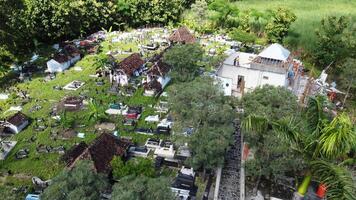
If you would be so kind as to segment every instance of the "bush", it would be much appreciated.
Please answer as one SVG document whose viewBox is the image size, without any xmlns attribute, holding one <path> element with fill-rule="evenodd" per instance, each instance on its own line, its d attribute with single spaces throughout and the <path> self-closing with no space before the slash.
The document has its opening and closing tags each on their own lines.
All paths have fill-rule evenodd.
<svg viewBox="0 0 356 200">
<path fill-rule="evenodd" d="M 234 40 L 240 41 L 244 43 L 253 43 L 255 42 L 257 38 L 258 37 L 253 34 L 249 33 L 248 33 L 244 31 L 237 29 L 235 29 L 229 33 L 229 36 Z"/>
<path fill-rule="evenodd" d="M 139 175 L 143 175 L 147 177 L 154 177 L 155 173 L 155 170 L 154 170 L 152 161 L 148 159 L 142 158 L 138 158 L 132 159 L 126 162 L 126 164 L 120 157 L 116 157 L 112 160 L 111 164 L 113 169 L 113 176 L 115 179 L 119 179 L 126 176 L 131 175 L 137 176 Z"/>
</svg>

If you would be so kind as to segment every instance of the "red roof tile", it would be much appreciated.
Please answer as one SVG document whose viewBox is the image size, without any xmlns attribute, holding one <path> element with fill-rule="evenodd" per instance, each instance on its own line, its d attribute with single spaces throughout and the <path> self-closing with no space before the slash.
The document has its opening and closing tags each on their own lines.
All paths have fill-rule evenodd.
<svg viewBox="0 0 356 200">
<path fill-rule="evenodd" d="M 143 61 L 138 53 L 134 53 L 124 59 L 118 64 L 118 68 L 123 70 L 127 75 L 132 76 L 135 70 L 137 70 L 145 63 L 144 60 Z"/>
<path fill-rule="evenodd" d="M 179 28 L 174 32 L 173 32 L 169 38 L 170 41 L 172 42 L 183 43 L 188 44 L 193 43 L 197 40 L 195 38 L 185 26 L 183 26 Z"/>
<path fill-rule="evenodd" d="M 78 159 L 91 159 L 94 163 L 95 168 L 97 172 L 102 172 L 106 173 L 110 172 L 111 168 L 110 163 L 114 156 L 125 156 L 127 149 L 131 145 L 131 141 L 124 139 L 120 138 L 120 139 L 113 135 L 108 133 L 104 133 L 97 137 L 94 141 L 90 146 L 86 146 L 83 144 L 79 147 L 75 147 L 66 154 L 68 156 L 64 156 L 63 159 L 66 163 L 68 167 L 72 167 Z"/>
<path fill-rule="evenodd" d="M 19 112 L 17 112 L 16 114 L 7 119 L 7 122 L 11 124 L 16 126 L 20 126 L 22 124 L 26 121 L 28 121 L 27 115 L 26 117 L 23 113 Z"/>
</svg>

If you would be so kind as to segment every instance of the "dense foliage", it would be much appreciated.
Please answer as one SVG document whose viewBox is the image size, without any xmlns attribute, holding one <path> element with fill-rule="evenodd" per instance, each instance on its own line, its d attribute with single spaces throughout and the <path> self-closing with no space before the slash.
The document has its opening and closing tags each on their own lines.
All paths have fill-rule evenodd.
<svg viewBox="0 0 356 200">
<path fill-rule="evenodd" d="M 197 72 L 199 68 L 198 63 L 202 58 L 204 52 L 203 51 L 201 47 L 197 44 L 187 44 L 185 45 L 177 45 L 171 48 L 164 54 L 164 59 L 163 57 L 164 62 L 172 66 L 171 75 L 173 79 L 184 82 L 185 81 L 189 81 L 193 79 L 197 74 Z"/>
<path fill-rule="evenodd" d="M 298 111 L 292 112 L 288 115 L 281 115 L 277 120 L 270 117 L 257 114 L 250 114 L 244 118 L 243 125 L 244 130 L 249 134 L 254 133 L 266 133 L 268 130 L 280 140 L 287 142 L 290 146 L 286 152 L 280 152 L 279 157 L 288 157 L 292 153 L 296 158 L 303 159 L 303 161 L 294 166 L 305 172 L 303 182 L 299 185 L 297 194 L 301 196 L 305 195 L 312 179 L 320 183 L 325 184 L 328 189 L 326 194 L 328 199 L 355 199 L 355 193 L 356 189 L 350 173 L 346 167 L 342 165 L 342 161 L 348 158 L 349 153 L 356 147 L 356 133 L 350 117 L 343 112 L 333 117 L 328 110 L 328 103 L 323 96 L 317 96 L 309 99 L 306 109 L 301 113 L 303 117 L 299 117 Z M 262 158 L 257 156 L 256 161 Z M 277 158 L 276 159 L 282 162 L 283 160 Z M 280 166 L 277 168 L 282 168 L 286 166 Z"/>
<path fill-rule="evenodd" d="M 191 6 L 191 10 L 186 12 L 183 19 L 183 23 L 187 24 L 190 27 L 200 32 L 211 32 L 217 29 L 225 29 L 228 31 L 234 30 L 236 32 L 232 34 L 233 39 L 244 42 L 254 42 L 253 38 L 249 34 L 260 37 L 265 37 L 270 42 L 281 42 L 284 37 L 286 36 L 291 25 L 296 19 L 296 17 L 294 13 L 287 9 L 279 8 L 275 10 L 262 11 L 252 10 L 240 10 L 236 3 L 224 0 L 215 0 L 208 4 L 203 0 L 198 0 Z"/>
<path fill-rule="evenodd" d="M 182 83 L 171 89 L 169 101 L 171 106 L 171 110 L 177 122 L 174 126 L 178 129 L 177 132 L 185 128 L 190 127 L 194 127 L 194 133 L 188 138 L 189 142 L 189 146 L 192 152 L 192 157 L 190 162 L 195 169 L 202 167 L 204 169 L 213 169 L 223 163 L 225 153 L 229 146 L 232 138 L 234 114 L 228 100 L 224 97 L 222 92 L 213 79 L 206 77 L 195 80 L 191 82 Z"/>
<path fill-rule="evenodd" d="M 41 195 L 41 199 L 46 200 L 61 200 L 76 199 L 91 200 L 95 200 L 99 199 L 100 193 L 105 190 L 108 185 L 108 182 L 104 176 L 93 171 L 93 163 L 84 161 L 77 165 L 74 169 L 70 170 L 65 170 L 58 175 L 58 176 L 54 178 L 52 183 L 49 187 L 45 189 L 44 193 Z"/>
<path fill-rule="evenodd" d="M 0 26 L 0 47 L 1 51 L 0 56 L 1 65 L 9 64 L 17 58 L 21 60 L 26 60 L 20 55 L 25 55 L 37 47 L 41 43 L 49 44 L 68 39 L 72 39 L 95 32 L 103 28 L 108 29 L 112 26 L 115 30 L 124 27 L 135 27 L 148 24 L 164 24 L 177 21 L 183 9 L 189 2 L 181 0 L 162 0 L 158 1 L 144 0 L 63 0 L 0 0 L 0 15 L 1 19 Z"/>
<path fill-rule="evenodd" d="M 341 63 L 348 57 L 355 57 L 356 45 L 356 36 L 354 31 L 355 27 L 353 27 L 352 20 L 344 16 L 338 17 L 333 16 L 325 18 L 321 21 L 321 28 L 316 31 L 318 38 L 316 47 L 315 58 L 317 62 L 320 66 L 320 68 L 324 68 L 328 65 L 332 63 Z"/>
<path fill-rule="evenodd" d="M 163 177 L 155 178 L 150 178 L 143 176 L 126 176 L 113 186 L 112 200 L 145 200 L 160 199 L 171 200 L 175 199 L 169 186 L 169 180 Z"/>
<path fill-rule="evenodd" d="M 300 157 L 296 156 L 294 152 L 291 150 L 288 142 L 280 139 L 276 133 L 271 129 L 265 129 L 265 130 L 247 132 L 245 135 L 245 140 L 254 151 L 255 159 L 248 161 L 246 165 L 247 175 L 256 179 L 262 176 L 270 180 L 275 180 L 281 177 L 285 176 L 286 172 L 296 171 L 299 168 L 303 168 L 303 163 Z M 261 88 L 258 88 L 252 92 L 245 95 L 240 102 L 246 116 L 255 115 L 260 117 L 267 118 L 272 121 L 280 119 L 282 117 L 286 117 L 294 115 L 299 112 L 296 97 L 291 92 L 284 88 L 278 87 L 278 88 L 271 86 L 265 86 Z"/>
<path fill-rule="evenodd" d="M 134 175 L 137 176 L 142 175 L 148 177 L 154 177 L 155 173 L 155 170 L 154 170 L 152 161 L 148 159 L 140 158 L 132 159 L 126 162 L 125 162 L 119 157 L 115 157 L 111 162 L 113 170 L 113 176 L 115 179 L 119 179 L 126 176 L 130 175 Z"/>
</svg>

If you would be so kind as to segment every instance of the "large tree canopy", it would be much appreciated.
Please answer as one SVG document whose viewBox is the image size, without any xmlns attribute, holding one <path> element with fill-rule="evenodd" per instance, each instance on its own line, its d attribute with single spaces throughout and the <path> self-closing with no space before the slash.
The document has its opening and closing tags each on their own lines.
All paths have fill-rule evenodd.
<svg viewBox="0 0 356 200">
<path fill-rule="evenodd" d="M 49 187 L 45 189 L 44 193 L 41 195 L 41 199 L 46 200 L 66 200 L 70 199 L 93 200 L 97 200 L 100 196 L 100 192 L 104 191 L 108 185 L 108 181 L 103 175 L 95 173 L 93 170 L 93 164 L 87 161 L 83 161 L 77 165 L 74 169 L 70 170 L 65 170 L 58 175 L 58 176 L 54 178 L 52 183 Z"/>
<path fill-rule="evenodd" d="M 169 101 L 171 108 L 171 110 L 176 120 L 175 126 L 178 132 L 185 128 L 190 127 L 194 127 L 194 133 L 188 138 L 190 148 L 192 151 L 192 157 L 190 161 L 194 168 L 214 169 L 212 168 L 219 166 L 223 163 L 225 153 L 230 144 L 233 131 L 233 126 L 234 112 L 227 98 L 223 94 L 222 90 L 214 80 L 205 76 L 204 78 L 199 78 L 191 82 L 182 83 L 175 86 L 171 89 Z"/>
<path fill-rule="evenodd" d="M 175 199 L 172 193 L 168 179 L 162 177 L 158 178 L 150 178 L 143 176 L 125 176 L 117 183 L 113 187 L 112 200 L 149 200 L 156 199 L 173 200 Z"/>
<path fill-rule="evenodd" d="M 342 63 L 344 59 L 350 56 L 355 56 L 355 34 L 352 25 L 352 20 L 344 16 L 339 17 L 332 16 L 325 18 L 321 21 L 321 27 L 316 32 L 318 39 L 315 52 L 315 58 L 317 62 L 320 66 L 320 68 L 324 68 L 331 63 Z"/>
<path fill-rule="evenodd" d="M 292 171 L 297 169 L 296 166 L 303 166 L 302 160 L 291 150 L 288 142 L 279 138 L 277 134 L 270 128 L 266 127 L 266 129 L 261 129 L 257 131 L 245 131 L 244 139 L 254 151 L 255 159 L 248 161 L 246 165 L 247 171 L 247 175 L 255 178 L 262 176 L 272 180 L 284 176 L 286 172 Z M 259 119 L 263 119 L 266 118 L 272 121 L 277 120 L 283 117 L 289 117 L 294 116 L 298 117 L 298 107 L 296 98 L 287 88 L 268 86 L 263 86 L 265 87 L 255 89 L 254 91 L 243 96 L 239 105 L 244 109 L 244 117 L 253 116 Z M 263 123 L 260 121 L 255 121 L 252 123 Z"/>
<path fill-rule="evenodd" d="M 187 44 L 185 45 L 177 45 L 169 49 L 164 55 L 163 59 L 165 63 L 169 64 L 172 68 L 171 74 L 173 79 L 175 79 L 179 81 L 185 81 L 192 80 L 195 76 L 199 67 L 197 62 L 201 60 L 203 55 L 203 51 L 201 47 L 197 44 Z"/>
</svg>

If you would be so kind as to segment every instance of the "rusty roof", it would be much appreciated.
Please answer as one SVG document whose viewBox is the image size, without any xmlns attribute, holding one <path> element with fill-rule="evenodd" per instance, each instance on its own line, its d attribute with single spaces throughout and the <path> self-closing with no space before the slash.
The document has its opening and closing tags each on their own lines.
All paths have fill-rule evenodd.
<svg viewBox="0 0 356 200">
<path fill-rule="evenodd" d="M 162 87 L 161 83 L 158 82 L 156 78 L 155 78 L 149 82 L 144 84 L 144 89 L 147 90 L 156 90 L 154 91 L 158 92 L 162 91 Z"/>
<path fill-rule="evenodd" d="M 65 48 L 63 48 L 66 54 L 73 57 L 79 55 L 80 55 L 80 53 L 79 49 L 75 46 L 71 44 L 68 44 L 63 47 Z"/>
<path fill-rule="evenodd" d="M 62 159 L 65 161 L 68 167 L 72 167 L 77 160 L 84 159 L 91 159 L 94 163 L 95 168 L 97 172 L 102 172 L 106 173 L 110 172 L 111 168 L 111 162 L 114 156 L 125 156 L 127 149 L 131 145 L 131 141 L 126 139 L 120 138 L 108 133 L 103 133 L 95 139 L 92 144 L 88 146 L 83 142 L 78 145 L 74 147 L 65 154 Z"/>
<path fill-rule="evenodd" d="M 157 61 L 148 71 L 148 74 L 159 76 L 164 76 L 169 72 L 170 68 L 170 66 L 162 61 L 163 60 L 161 60 Z"/>
<path fill-rule="evenodd" d="M 110 163 L 114 156 L 124 156 L 126 152 L 126 151 L 131 144 L 131 142 L 121 139 L 120 139 L 113 135 L 108 133 L 103 133 L 90 145 L 89 150 L 92 159 L 94 163 L 95 167 L 98 172 L 106 172 L 110 171 L 111 165 L 110 167 Z"/>
<path fill-rule="evenodd" d="M 74 146 L 70 149 L 63 155 L 62 159 L 66 164 L 68 166 L 72 165 L 76 160 L 79 156 L 81 156 L 88 147 L 88 145 L 84 142 L 83 141 L 78 144 Z"/>
<path fill-rule="evenodd" d="M 16 126 L 20 126 L 22 124 L 26 121 L 28 121 L 27 115 L 26 117 L 22 112 L 17 112 L 16 114 L 7 119 L 7 122 L 11 124 Z"/>
<path fill-rule="evenodd" d="M 59 53 L 55 55 L 53 59 L 59 63 L 63 63 L 68 61 L 70 58 L 70 57 L 62 53 Z"/>
<path fill-rule="evenodd" d="M 182 43 L 189 44 L 194 43 L 196 40 L 193 34 L 191 33 L 190 32 L 187 27 L 183 26 L 181 27 L 180 27 L 174 32 L 170 35 L 169 40 L 172 42 Z"/>
<path fill-rule="evenodd" d="M 140 54 L 136 53 L 134 53 L 124 59 L 119 63 L 118 63 L 117 67 L 118 69 L 122 69 L 126 74 L 126 75 L 131 76 L 133 75 L 134 71 L 139 69 L 145 62 L 144 61 L 140 56 Z"/>
</svg>

